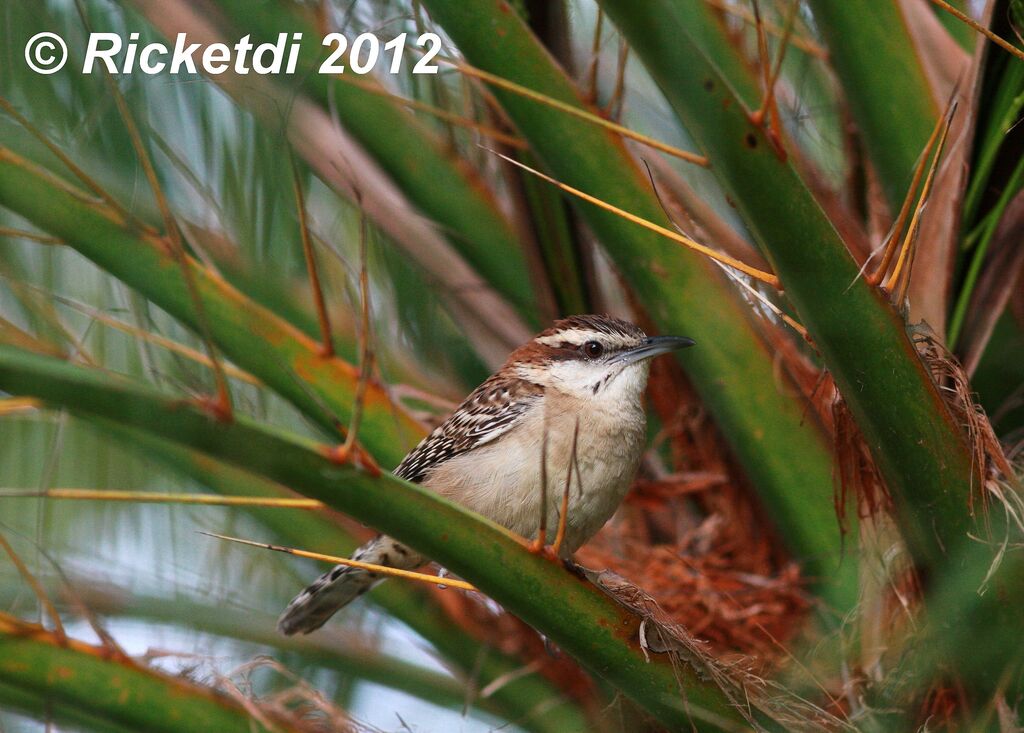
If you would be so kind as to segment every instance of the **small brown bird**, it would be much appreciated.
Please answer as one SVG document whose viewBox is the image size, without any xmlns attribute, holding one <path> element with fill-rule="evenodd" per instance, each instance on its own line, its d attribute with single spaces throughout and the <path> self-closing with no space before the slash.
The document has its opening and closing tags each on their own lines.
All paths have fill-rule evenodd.
<svg viewBox="0 0 1024 733">
<path fill-rule="evenodd" d="M 564 318 L 512 353 L 504 366 L 471 393 L 446 421 L 420 442 L 395 469 L 396 476 L 422 484 L 525 537 L 538 533 L 542 495 L 546 497 L 548 540 L 554 537 L 570 462 L 575 461 L 561 552 L 566 558 L 603 526 L 620 504 L 636 472 L 645 442 L 646 419 L 642 403 L 652 357 L 695 344 L 684 337 L 650 337 L 631 323 L 601 314 Z M 278 628 L 283 634 L 308 633 L 321 627 L 335 612 L 371 588 L 381 578 L 373 572 L 339 565 L 316 580 L 292 600 L 279 619 Z M 380 535 L 354 552 L 354 560 L 409 570 L 428 560 L 390 537 Z M 541 492 L 542 475 L 547 477 L 547 492 Z"/>
</svg>

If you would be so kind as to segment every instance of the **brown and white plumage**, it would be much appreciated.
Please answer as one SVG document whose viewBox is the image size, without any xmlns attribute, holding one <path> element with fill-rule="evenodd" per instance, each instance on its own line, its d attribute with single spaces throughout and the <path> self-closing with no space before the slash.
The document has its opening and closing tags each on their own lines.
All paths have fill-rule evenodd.
<svg viewBox="0 0 1024 733">
<path fill-rule="evenodd" d="M 443 424 L 421 441 L 394 470 L 397 476 L 424 485 L 524 536 L 535 534 L 539 525 L 542 475 L 547 475 L 547 528 L 554 533 L 570 462 L 574 461 L 563 553 L 570 554 L 600 529 L 621 502 L 637 467 L 643 449 L 646 423 L 641 401 L 651 356 L 693 343 L 687 339 L 650 339 L 635 325 L 607 316 L 588 315 L 562 319 L 511 354 L 505 365 L 474 390 Z M 339 609 L 372 587 L 379 579 L 375 573 L 339 565 L 316 580 L 288 605 L 277 626 L 284 634 L 307 633 L 318 628 Z M 427 559 L 383 534 L 357 550 L 352 559 L 405 569 L 421 566 Z M 579 424 L 574 456 L 572 443 Z M 541 467 L 542 455 L 547 457 L 544 471 Z"/>
</svg>

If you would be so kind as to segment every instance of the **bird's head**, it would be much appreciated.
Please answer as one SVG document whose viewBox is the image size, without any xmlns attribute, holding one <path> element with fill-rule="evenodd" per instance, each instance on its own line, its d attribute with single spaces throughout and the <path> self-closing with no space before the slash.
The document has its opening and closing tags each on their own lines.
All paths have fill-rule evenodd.
<svg viewBox="0 0 1024 733">
<path fill-rule="evenodd" d="M 649 337 L 638 327 L 631 323 L 605 315 L 581 315 L 561 319 L 511 355 L 509 364 L 520 377 L 545 387 L 586 399 L 622 398 L 638 399 L 646 386 L 650 359 L 670 351 L 694 345 L 694 340 L 685 337 L 665 336 Z"/>
</svg>

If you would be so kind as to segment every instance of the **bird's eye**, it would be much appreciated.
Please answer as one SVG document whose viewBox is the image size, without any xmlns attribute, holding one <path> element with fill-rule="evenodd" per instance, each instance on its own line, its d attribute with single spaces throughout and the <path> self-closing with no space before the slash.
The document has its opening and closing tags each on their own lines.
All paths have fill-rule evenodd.
<svg viewBox="0 0 1024 733">
<path fill-rule="evenodd" d="M 601 356 L 604 351 L 604 347 L 600 342 L 594 341 L 588 341 L 583 346 L 583 352 L 588 358 L 595 359 Z"/>
</svg>

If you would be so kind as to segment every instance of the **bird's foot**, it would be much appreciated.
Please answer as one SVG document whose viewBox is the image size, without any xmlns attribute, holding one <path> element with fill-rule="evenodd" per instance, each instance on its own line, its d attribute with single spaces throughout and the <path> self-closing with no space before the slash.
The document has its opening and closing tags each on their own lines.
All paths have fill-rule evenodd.
<svg viewBox="0 0 1024 733">
<path fill-rule="evenodd" d="M 539 536 L 534 539 L 524 543 L 528 551 L 532 554 L 540 556 L 552 562 L 567 562 L 571 563 L 573 561 L 562 557 L 560 551 L 560 543 L 550 545 L 546 544 L 544 536 Z"/>
<path fill-rule="evenodd" d="M 539 536 L 526 544 L 526 546 L 529 552 L 533 554 L 542 556 L 553 561 L 557 559 L 553 546 L 547 545 L 543 536 Z"/>
</svg>

